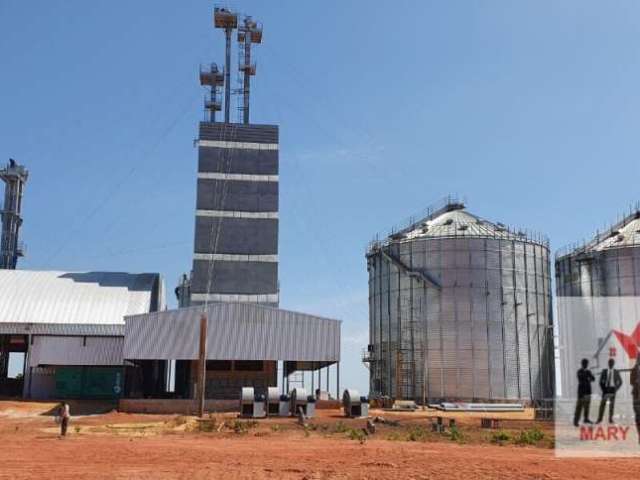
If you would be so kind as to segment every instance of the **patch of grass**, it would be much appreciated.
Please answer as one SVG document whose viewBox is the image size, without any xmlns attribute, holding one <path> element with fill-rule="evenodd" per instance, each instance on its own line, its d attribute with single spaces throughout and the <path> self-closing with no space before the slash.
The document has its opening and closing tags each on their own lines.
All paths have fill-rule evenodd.
<svg viewBox="0 0 640 480">
<path fill-rule="evenodd" d="M 348 429 L 347 433 L 347 437 L 352 440 L 356 440 L 363 444 L 366 440 L 367 435 L 365 433 L 362 429 L 357 429 L 351 428 L 353 429 Z"/>
<path fill-rule="evenodd" d="M 235 420 L 231 427 L 234 432 L 238 434 L 243 434 L 247 433 L 251 429 L 257 427 L 258 423 L 256 420 L 246 421 Z"/>
<path fill-rule="evenodd" d="M 459 443 L 464 443 L 465 439 L 463 434 L 462 433 L 456 425 L 454 425 L 450 427 L 450 429 L 449 436 L 452 441 L 455 441 Z"/>
<path fill-rule="evenodd" d="M 338 421 L 334 426 L 333 431 L 336 433 L 346 433 L 349 429 L 349 427 L 342 421 Z"/>
<path fill-rule="evenodd" d="M 406 440 L 411 441 L 426 441 L 429 435 L 429 431 L 425 428 L 421 426 L 412 426 L 407 433 Z"/>
<path fill-rule="evenodd" d="M 206 420 L 202 420 L 198 421 L 198 430 L 201 432 L 207 433 L 212 432 L 216 429 L 217 425 L 217 423 L 215 419 L 208 419 Z"/>
<path fill-rule="evenodd" d="M 519 445 L 535 445 L 544 439 L 545 435 L 537 426 L 532 428 L 521 431 L 515 439 L 515 443 Z"/>
<path fill-rule="evenodd" d="M 178 416 L 177 416 L 173 419 L 172 420 L 173 425 L 177 427 L 189 423 L 189 417 L 180 415 Z"/>
<path fill-rule="evenodd" d="M 391 432 L 386 438 L 387 440 L 392 441 L 404 441 L 405 439 L 405 437 L 398 432 Z"/>
<path fill-rule="evenodd" d="M 503 445 L 511 440 L 511 435 L 507 432 L 503 430 L 500 430 L 492 434 L 491 438 L 491 442 L 499 445 Z"/>
</svg>

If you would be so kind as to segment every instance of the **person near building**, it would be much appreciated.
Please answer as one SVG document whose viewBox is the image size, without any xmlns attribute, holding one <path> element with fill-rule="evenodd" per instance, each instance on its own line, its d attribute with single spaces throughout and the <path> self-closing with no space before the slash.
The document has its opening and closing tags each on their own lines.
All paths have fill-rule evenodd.
<svg viewBox="0 0 640 480">
<path fill-rule="evenodd" d="M 579 427 L 580 418 L 582 415 L 585 423 L 590 424 L 592 423 L 589 418 L 590 406 L 590 400 L 592 392 L 591 384 L 595 379 L 594 374 L 588 369 L 589 362 L 586 358 L 581 360 L 581 367 L 577 372 L 578 388 L 576 405 L 574 417 L 574 426 Z"/>
<path fill-rule="evenodd" d="M 65 437 L 67 432 L 68 426 L 70 419 L 70 408 L 68 403 L 62 402 L 59 408 L 59 414 L 60 424 L 61 432 L 60 430 L 61 437 Z"/>
<path fill-rule="evenodd" d="M 599 383 L 602 393 L 597 423 L 601 423 L 604 417 L 606 403 L 609 402 L 609 423 L 612 424 L 614 423 L 615 400 L 617 391 L 623 384 L 619 370 L 615 369 L 615 360 L 611 357 L 608 362 L 608 368 L 603 370 L 600 376 Z"/>
</svg>

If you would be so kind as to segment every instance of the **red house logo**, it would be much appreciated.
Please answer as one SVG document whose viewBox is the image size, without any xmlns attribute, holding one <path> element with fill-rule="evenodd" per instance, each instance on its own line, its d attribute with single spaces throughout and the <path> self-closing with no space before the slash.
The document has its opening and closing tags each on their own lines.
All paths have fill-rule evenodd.
<svg viewBox="0 0 640 480">
<path fill-rule="evenodd" d="M 617 339 L 624 349 L 628 356 L 632 360 L 637 358 L 639 349 L 637 345 L 640 345 L 640 321 L 631 334 L 627 334 L 614 329 L 613 332 Z"/>
</svg>

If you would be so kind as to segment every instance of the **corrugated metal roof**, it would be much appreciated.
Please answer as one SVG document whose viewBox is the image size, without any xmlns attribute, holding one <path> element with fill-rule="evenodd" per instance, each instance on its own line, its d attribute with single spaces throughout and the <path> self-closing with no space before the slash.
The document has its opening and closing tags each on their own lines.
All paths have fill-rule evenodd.
<svg viewBox="0 0 640 480">
<path fill-rule="evenodd" d="M 510 231 L 506 226 L 499 223 L 495 224 L 479 217 L 466 211 L 462 205 L 457 204 L 452 206 L 444 211 L 437 212 L 434 216 L 425 218 L 417 224 L 406 230 L 398 233 L 398 240 L 409 240 L 417 238 L 438 237 L 486 237 L 524 240 L 527 234 Z"/>
<path fill-rule="evenodd" d="M 589 242 L 581 242 L 566 246 L 560 249 L 556 253 L 556 258 L 561 258 L 568 255 L 576 255 L 585 254 L 619 248 L 640 246 L 640 204 L 637 208 L 609 228 L 603 232 L 598 232 Z"/>
<path fill-rule="evenodd" d="M 637 218 L 635 214 L 634 216 L 625 220 L 629 223 L 619 224 L 606 234 L 595 239 L 593 243 L 589 245 L 588 249 L 593 250 L 604 250 L 610 248 L 615 248 L 640 245 L 640 218 Z"/>
<path fill-rule="evenodd" d="M 124 325 L 124 316 L 145 313 L 158 308 L 163 308 L 162 299 L 157 297 L 163 292 L 159 274 L 134 274 L 115 272 L 72 272 L 9 270 L 0 270 L 0 325 L 17 324 L 109 325 Z"/>
<path fill-rule="evenodd" d="M 233 360 L 269 360 L 335 362 L 340 360 L 340 321 L 260 305 L 243 303 L 212 303 L 207 306 L 208 326 L 207 355 L 208 359 Z M 125 338 L 123 357 L 127 360 L 160 359 L 193 360 L 198 359 L 199 339 L 199 321 L 203 310 L 201 306 L 126 317 Z"/>
<path fill-rule="evenodd" d="M 123 365 L 122 352 L 124 339 L 120 337 L 82 337 L 60 336 L 35 336 L 30 348 L 29 359 L 29 366 L 34 367 L 48 365 L 104 366 Z"/>
</svg>

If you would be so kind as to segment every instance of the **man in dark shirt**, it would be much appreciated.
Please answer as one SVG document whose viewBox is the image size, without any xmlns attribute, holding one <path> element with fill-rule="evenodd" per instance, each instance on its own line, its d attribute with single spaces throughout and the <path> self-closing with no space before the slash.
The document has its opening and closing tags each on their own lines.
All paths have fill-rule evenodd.
<svg viewBox="0 0 640 480">
<path fill-rule="evenodd" d="M 632 395 L 633 404 L 633 408 L 635 416 L 635 421 L 638 434 L 639 442 L 640 440 L 640 355 L 637 355 L 635 364 L 631 370 L 630 381 L 632 389 L 631 391 Z"/>
<path fill-rule="evenodd" d="M 622 380 L 618 369 L 614 369 L 615 360 L 611 358 L 608 362 L 608 368 L 603 370 L 601 373 L 599 383 L 602 393 L 602 394 L 597 423 L 602 422 L 607 401 L 609 402 L 609 424 L 615 423 L 613 419 L 615 406 L 615 400 L 616 394 L 622 384 Z"/>
<path fill-rule="evenodd" d="M 586 358 L 581 361 L 582 368 L 577 371 L 578 386 L 577 399 L 574 418 L 574 426 L 579 426 L 580 417 L 582 413 L 584 419 L 584 423 L 592 424 L 589 418 L 590 402 L 590 398 L 592 393 L 591 384 L 596 379 L 588 368 L 589 362 Z"/>
</svg>

